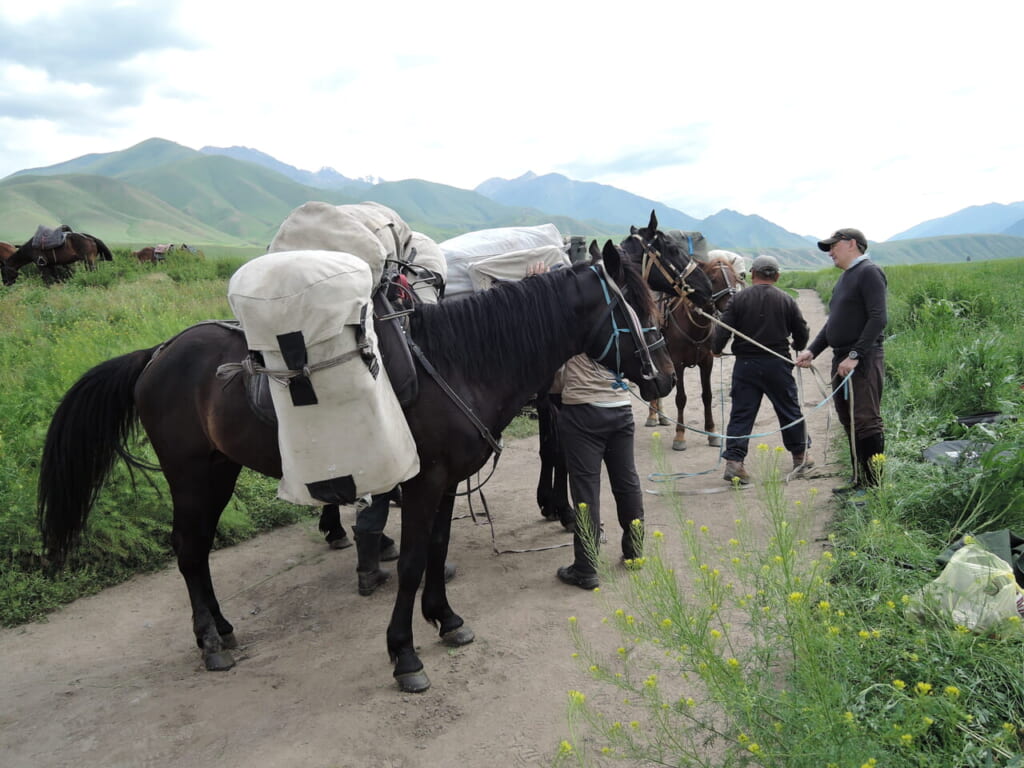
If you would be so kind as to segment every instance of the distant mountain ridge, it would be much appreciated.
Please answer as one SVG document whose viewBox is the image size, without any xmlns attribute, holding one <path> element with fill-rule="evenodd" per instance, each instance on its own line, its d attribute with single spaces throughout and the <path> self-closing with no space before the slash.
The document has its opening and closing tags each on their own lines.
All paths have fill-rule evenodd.
<svg viewBox="0 0 1024 768">
<path fill-rule="evenodd" d="M 889 242 L 914 238 L 967 234 L 1024 234 L 1024 201 L 1007 204 L 990 203 L 985 205 L 971 206 L 948 215 L 926 221 L 891 237 Z"/>
<path fill-rule="evenodd" d="M 760 216 L 742 214 L 726 209 L 701 220 L 665 205 L 601 183 L 575 181 L 559 174 L 525 174 L 513 180 L 490 178 L 471 191 L 417 179 L 389 182 L 372 179 L 352 179 L 327 166 L 315 172 L 300 170 L 257 150 L 244 147 L 204 147 L 199 151 L 156 137 L 117 152 L 86 155 L 47 167 L 26 169 L 0 180 L 0 239 L 22 242 L 40 224 L 66 223 L 79 230 L 93 232 L 110 243 L 140 245 L 171 241 L 264 247 L 293 208 L 313 199 L 340 205 L 372 199 L 395 209 L 414 228 L 440 241 L 466 231 L 552 222 L 564 233 L 599 239 L 622 239 L 631 224 L 644 225 L 654 209 L 663 229 L 701 230 L 712 246 L 751 255 L 763 252 L 775 254 L 786 267 L 817 269 L 829 266 L 828 257 L 815 248 L 813 239 L 791 233 Z M 1024 257 L 1024 202 L 1005 206 L 979 206 L 919 225 L 931 233 L 957 227 L 976 227 L 981 220 L 1007 226 L 1003 236 L 919 237 L 898 243 L 872 244 L 872 256 L 881 262 L 895 263 Z"/>
<path fill-rule="evenodd" d="M 327 189 L 368 188 L 384 180 L 377 178 L 353 179 L 345 176 L 334 169 L 326 166 L 315 172 L 300 169 L 282 162 L 258 150 L 240 146 L 224 147 L 204 146 L 199 151 L 204 154 L 224 155 L 235 159 L 253 163 L 275 171 L 299 183 L 307 186 Z"/>
<path fill-rule="evenodd" d="M 702 232 L 707 240 L 718 247 L 727 249 L 760 248 L 806 248 L 807 240 L 757 216 L 748 216 L 727 209 L 701 220 L 658 202 L 604 184 L 575 181 L 556 173 L 539 176 L 529 172 L 515 179 L 492 178 L 477 186 L 474 191 L 503 204 L 530 207 L 587 221 L 598 220 L 628 228 L 630 224 L 645 223 L 653 209 L 662 228 Z"/>
</svg>

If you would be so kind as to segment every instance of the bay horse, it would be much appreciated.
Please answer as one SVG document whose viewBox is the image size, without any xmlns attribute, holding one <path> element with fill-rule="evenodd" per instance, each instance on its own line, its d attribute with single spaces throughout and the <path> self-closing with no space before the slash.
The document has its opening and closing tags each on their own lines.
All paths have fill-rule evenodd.
<svg viewBox="0 0 1024 768">
<path fill-rule="evenodd" d="M 155 246 L 147 246 L 132 252 L 132 254 L 139 262 L 146 263 L 154 263 L 165 260 L 167 255 L 175 248 L 174 244 L 159 244 Z"/>
<path fill-rule="evenodd" d="M 712 401 L 711 375 L 714 361 L 710 348 L 711 338 L 715 329 L 714 320 L 707 315 L 721 315 L 734 294 L 743 287 L 744 282 L 734 268 L 732 260 L 720 255 L 700 264 L 700 269 L 708 278 L 712 287 L 711 312 L 703 307 L 703 314 L 697 312 L 695 303 L 688 299 L 669 295 L 660 300 L 662 315 L 661 327 L 676 371 L 676 418 L 674 423 L 661 409 L 661 400 L 649 402 L 649 413 L 645 426 L 650 427 L 675 423 L 676 427 L 672 447 L 676 451 L 687 450 L 686 429 L 684 425 L 684 411 L 687 401 L 684 377 L 685 370 L 690 367 L 698 367 L 704 413 L 704 431 L 710 433 L 715 431 Z M 721 446 L 721 438 L 708 435 L 709 446 Z"/>
<path fill-rule="evenodd" d="M 610 240 L 596 258 L 549 274 L 502 284 L 459 301 L 417 305 L 407 317 L 419 394 L 404 412 L 419 453 L 420 472 L 402 484 L 402 521 L 397 595 L 386 636 L 394 677 L 403 692 L 421 692 L 431 685 L 413 642 L 412 619 L 419 583 L 424 580 L 421 611 L 449 647 L 472 643 L 475 635 L 448 603 L 443 579 L 456 488 L 501 450 L 496 440 L 532 394 L 539 390 L 570 357 L 584 352 L 636 383 L 648 400 L 668 393 L 675 380 L 672 365 L 653 320 L 656 307 L 638 270 Z M 216 599 L 209 567 L 209 554 L 220 515 L 230 498 L 242 466 L 272 477 L 282 477 L 282 462 L 275 428 L 258 417 L 247 401 L 245 375 L 219 380 L 217 367 L 247 359 L 244 334 L 223 323 L 209 322 L 188 328 L 164 343 L 106 360 L 85 373 L 65 394 L 52 418 L 44 444 L 38 486 L 38 513 L 45 551 L 53 566 L 62 564 L 73 549 L 94 502 L 118 457 L 141 469 L 153 469 L 128 452 L 140 424 L 165 474 L 173 504 L 172 544 L 192 605 L 194 634 L 207 670 L 231 669 L 236 638 Z"/>
<path fill-rule="evenodd" d="M 659 226 L 654 209 L 645 227 L 630 226 L 630 236 L 621 242 L 621 249 L 639 269 L 651 291 L 680 300 L 688 297 L 689 302 L 713 312 L 714 289 L 707 273 L 699 268 L 699 263 L 681 248 L 678 241 L 666 236 Z M 548 520 L 559 520 L 566 529 L 571 529 L 575 516 L 569 497 L 567 471 L 558 434 L 558 410 L 561 404 L 561 395 L 545 389 L 537 393 L 535 404 L 537 410 L 541 468 L 536 491 L 536 500 L 542 516 Z"/>
<path fill-rule="evenodd" d="M 8 286 L 15 283 L 20 269 L 30 263 L 34 263 L 39 270 L 45 283 L 50 284 L 60 281 L 67 267 L 77 261 L 84 261 L 88 270 L 94 270 L 98 260 L 112 261 L 113 257 L 112 253 L 106 244 L 98 238 L 89 234 L 71 231 L 66 225 L 57 229 L 65 234 L 57 247 L 48 247 L 35 236 L 14 251 L 9 258 L 0 262 L 3 284 Z"/>
</svg>

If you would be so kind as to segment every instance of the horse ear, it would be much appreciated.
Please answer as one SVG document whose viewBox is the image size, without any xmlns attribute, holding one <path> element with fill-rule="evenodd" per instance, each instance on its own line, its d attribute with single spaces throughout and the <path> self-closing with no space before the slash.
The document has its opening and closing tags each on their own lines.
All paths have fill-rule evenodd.
<svg viewBox="0 0 1024 768">
<path fill-rule="evenodd" d="M 619 275 L 621 271 L 621 261 L 620 254 L 614 243 L 610 239 L 605 242 L 602 254 L 603 259 L 606 269 L 615 276 Z"/>
<path fill-rule="evenodd" d="M 654 233 L 658 228 L 658 223 L 655 211 L 656 210 L 652 209 L 650 219 L 648 226 L 648 232 Z"/>
<path fill-rule="evenodd" d="M 635 225 L 631 225 L 630 228 L 630 235 L 633 236 L 638 234 L 639 230 Z"/>
<path fill-rule="evenodd" d="M 596 240 L 592 240 L 589 247 L 588 251 L 590 256 L 593 261 L 599 261 L 601 258 L 601 252 L 599 248 Z"/>
</svg>

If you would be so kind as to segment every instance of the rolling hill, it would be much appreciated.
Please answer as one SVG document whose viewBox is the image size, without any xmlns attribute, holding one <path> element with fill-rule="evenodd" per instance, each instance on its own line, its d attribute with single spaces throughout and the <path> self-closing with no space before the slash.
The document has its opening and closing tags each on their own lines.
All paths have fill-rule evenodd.
<svg viewBox="0 0 1024 768">
<path fill-rule="evenodd" d="M 418 179 L 374 183 L 346 177 L 328 167 L 314 173 L 289 166 L 257 150 L 241 147 L 192 149 L 157 137 L 118 152 L 87 155 L 43 168 L 25 169 L 0 180 L 0 239 L 23 243 L 39 225 L 65 224 L 97 235 L 112 245 L 138 247 L 159 242 L 188 242 L 198 245 L 265 246 L 294 207 L 313 199 L 338 204 L 375 200 L 396 210 L 413 228 L 439 241 L 467 231 L 506 226 L 554 223 L 562 233 L 601 239 L 621 239 L 631 224 L 645 224 L 653 208 L 664 228 L 703 231 L 711 247 L 724 248 L 746 254 L 771 253 L 789 268 L 820 269 L 831 263 L 807 238 L 791 233 L 759 216 L 724 210 L 700 220 L 663 204 L 606 185 L 572 180 L 558 174 L 526 174 L 514 180 L 489 179 L 472 191 Z M 942 236 L 901 237 L 872 246 L 872 256 L 881 263 L 919 263 L 1024 257 L 1024 202 L 1006 206 L 982 206 L 919 225 L 922 233 L 933 232 Z M 1005 225 L 1005 233 L 952 235 L 944 229 L 980 227 L 983 220 Z"/>
</svg>

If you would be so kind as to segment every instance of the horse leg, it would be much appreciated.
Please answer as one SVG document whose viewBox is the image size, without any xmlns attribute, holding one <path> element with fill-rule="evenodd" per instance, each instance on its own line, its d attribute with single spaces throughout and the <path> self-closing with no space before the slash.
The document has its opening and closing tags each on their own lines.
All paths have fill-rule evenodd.
<svg viewBox="0 0 1024 768">
<path fill-rule="evenodd" d="M 204 459 L 206 465 L 199 469 L 193 464 L 190 471 L 176 474 L 166 473 L 174 504 L 172 541 L 179 569 L 185 581 L 193 613 L 193 630 L 207 670 L 218 671 L 230 669 L 236 663 L 230 650 L 238 647 L 231 623 L 223 616 L 216 598 L 209 566 L 209 556 L 220 515 L 230 499 L 241 466 L 224 462 L 215 465 Z"/>
<path fill-rule="evenodd" d="M 676 392 L 675 399 L 677 416 L 676 419 L 676 428 L 672 448 L 675 451 L 684 451 L 687 449 L 685 420 L 684 415 L 687 398 L 685 387 L 684 374 L 687 367 L 676 364 Z"/>
<path fill-rule="evenodd" d="M 444 573 L 450 539 L 451 522 L 456 488 L 442 497 L 430 538 L 428 552 L 425 580 L 421 605 L 424 618 L 438 629 L 442 642 L 451 647 L 457 647 L 472 643 L 475 637 L 471 629 L 465 625 L 463 619 L 452 610 L 447 600 Z"/>
<path fill-rule="evenodd" d="M 554 487 L 553 487 L 557 448 L 553 422 L 553 406 L 550 401 L 550 395 L 546 393 L 538 393 L 536 400 L 536 407 L 538 416 L 539 454 L 541 466 L 536 492 L 536 501 L 543 517 L 550 520 L 558 517 L 553 505 Z"/>
<path fill-rule="evenodd" d="M 557 394 L 547 394 L 542 398 L 538 397 L 541 469 L 537 490 L 537 502 L 545 519 L 558 520 L 565 526 L 571 526 L 573 519 L 572 507 L 569 500 L 567 471 L 565 465 L 565 460 L 558 434 L 558 410 L 561 404 L 561 396 Z"/>
<path fill-rule="evenodd" d="M 403 485 L 402 527 L 398 579 L 398 591 L 387 633 L 387 648 L 394 667 L 393 676 L 403 692 L 418 693 L 429 689 L 430 683 L 415 649 L 412 627 L 412 618 L 418 588 L 426 569 L 427 579 L 424 588 L 423 611 L 428 621 L 440 626 L 441 636 L 450 635 L 458 642 L 463 621 L 447 605 L 443 572 L 447 549 L 451 515 L 456 487 L 441 490 L 421 475 Z M 467 630 L 468 635 L 462 635 L 464 643 L 472 640 L 472 633 Z M 442 527 L 435 538 L 434 529 L 438 524 Z"/>
<path fill-rule="evenodd" d="M 659 399 L 648 402 L 649 409 L 648 416 L 645 423 L 645 427 L 654 427 L 659 425 L 659 415 L 661 407 L 661 401 Z"/>
<path fill-rule="evenodd" d="M 326 541 L 331 549 L 344 549 L 352 546 L 352 541 L 348 536 L 341 522 L 340 506 L 336 504 L 322 505 L 318 527 L 325 537 Z"/>
<path fill-rule="evenodd" d="M 711 374 L 715 359 L 708 353 L 699 364 L 702 398 L 704 409 L 705 432 L 715 433 L 715 425 L 712 404 L 712 395 Z M 709 446 L 716 447 L 721 447 L 721 438 L 709 434 L 708 439 Z"/>
</svg>

